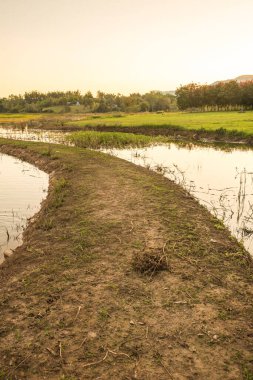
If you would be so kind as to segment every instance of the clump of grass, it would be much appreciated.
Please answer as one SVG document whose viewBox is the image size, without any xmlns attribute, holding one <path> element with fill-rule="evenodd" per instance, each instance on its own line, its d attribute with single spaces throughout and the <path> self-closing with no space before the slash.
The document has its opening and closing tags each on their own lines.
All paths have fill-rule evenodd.
<svg viewBox="0 0 253 380">
<path fill-rule="evenodd" d="M 168 258 L 164 253 L 154 249 L 146 251 L 140 252 L 134 255 L 132 262 L 133 267 L 135 271 L 152 276 L 153 275 L 163 270 L 169 270 L 170 268 L 169 261 L 168 263 Z"/>
<path fill-rule="evenodd" d="M 54 187 L 54 189 L 55 193 L 59 193 L 60 192 L 65 188 L 68 186 L 68 181 L 63 177 L 62 177 L 56 181 Z"/>
<path fill-rule="evenodd" d="M 63 177 L 55 181 L 54 186 L 54 197 L 52 202 L 51 205 L 52 208 L 59 208 L 63 203 L 65 195 L 65 190 L 68 186 L 68 181 L 64 178 Z"/>
<path fill-rule="evenodd" d="M 51 230 L 53 227 L 53 219 L 51 218 L 44 218 L 46 219 L 42 222 L 41 227 L 42 230 L 47 231 Z"/>
<path fill-rule="evenodd" d="M 253 380 L 253 372 L 249 369 L 246 367 L 244 367 L 243 370 L 243 379 L 246 380 Z"/>
<path fill-rule="evenodd" d="M 69 141 L 79 147 L 95 149 L 104 148 L 113 148 L 136 147 L 140 147 L 149 145 L 153 143 L 164 141 L 161 137 L 155 137 L 140 135 L 133 134 L 129 133 L 109 132 L 83 131 L 85 132 L 75 132 L 68 136 Z"/>
</svg>

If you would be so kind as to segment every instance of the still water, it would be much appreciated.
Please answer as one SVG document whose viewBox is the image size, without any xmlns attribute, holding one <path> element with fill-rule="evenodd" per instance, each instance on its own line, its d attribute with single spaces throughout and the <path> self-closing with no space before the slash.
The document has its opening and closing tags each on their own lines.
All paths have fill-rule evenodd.
<svg viewBox="0 0 253 380">
<path fill-rule="evenodd" d="M 22 234 L 30 218 L 39 211 L 41 202 L 46 198 L 49 181 L 49 176 L 44 172 L 31 165 L 13 157 L 0 153 L 0 264 L 4 258 L 3 254 L 6 249 L 13 249 L 22 244 Z"/>
<path fill-rule="evenodd" d="M 29 141 L 33 141 L 49 143 L 66 143 L 65 137 L 69 134 L 67 133 L 62 133 L 64 132 L 45 130 L 33 129 L 25 127 L 26 128 L 4 127 L 0 126 L 0 137 L 5 138 L 19 140 Z"/>
<path fill-rule="evenodd" d="M 134 149 L 118 150 L 114 149 L 106 152 L 134 163 L 143 166 L 161 173 L 170 179 L 181 185 L 190 193 L 211 211 L 211 213 L 221 219 L 235 237 L 240 241 L 242 241 L 246 249 L 253 254 L 253 150 L 243 150 L 238 148 L 220 149 L 214 146 L 197 145 L 189 144 L 183 145 L 172 143 L 168 145 L 155 146 L 143 149 Z"/>
</svg>

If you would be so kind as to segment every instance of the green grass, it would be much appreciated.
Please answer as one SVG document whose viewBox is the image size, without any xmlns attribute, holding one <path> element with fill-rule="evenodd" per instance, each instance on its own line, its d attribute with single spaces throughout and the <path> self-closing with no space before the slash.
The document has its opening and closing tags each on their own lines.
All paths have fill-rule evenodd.
<svg viewBox="0 0 253 380">
<path fill-rule="evenodd" d="M 103 132 L 87 131 L 82 132 L 75 132 L 68 136 L 68 139 L 78 147 L 87 148 L 97 149 L 102 148 L 114 148 L 135 147 L 139 147 L 146 146 L 153 143 L 165 141 L 165 139 L 160 137 L 154 137 L 141 135 L 137 135 L 129 133 L 128 134 L 116 132 Z"/>
<path fill-rule="evenodd" d="M 161 114 L 151 113 L 127 114 L 122 114 L 119 116 L 111 114 L 107 114 L 88 116 L 81 120 L 72 122 L 71 125 L 88 126 L 98 126 L 102 125 L 111 126 L 129 126 L 127 127 L 142 126 L 179 127 L 187 129 L 194 129 L 198 130 L 203 128 L 207 130 L 214 131 L 221 128 L 228 130 L 228 131 L 237 130 L 241 131 L 247 134 L 253 134 L 253 112 L 237 113 L 239 112 L 219 112 L 197 113 L 190 113 L 175 112 L 171 113 L 165 113 Z"/>
</svg>

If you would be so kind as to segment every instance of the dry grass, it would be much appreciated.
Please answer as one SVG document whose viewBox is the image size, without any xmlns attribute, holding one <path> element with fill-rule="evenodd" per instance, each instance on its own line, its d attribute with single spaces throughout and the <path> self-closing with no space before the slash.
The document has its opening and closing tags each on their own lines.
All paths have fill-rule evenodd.
<svg viewBox="0 0 253 380">
<path fill-rule="evenodd" d="M 134 270 L 141 273 L 147 274 L 152 276 L 157 273 L 164 270 L 169 270 L 170 268 L 169 261 L 167 255 L 162 252 L 163 251 L 159 251 L 156 249 L 152 249 L 152 250 L 141 252 L 136 253 L 133 257 L 133 261 L 132 262 Z"/>
</svg>

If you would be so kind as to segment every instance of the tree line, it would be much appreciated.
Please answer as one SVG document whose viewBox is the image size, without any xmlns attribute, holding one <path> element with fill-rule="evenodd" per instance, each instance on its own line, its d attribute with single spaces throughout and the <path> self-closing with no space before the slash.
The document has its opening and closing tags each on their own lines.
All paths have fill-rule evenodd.
<svg viewBox="0 0 253 380">
<path fill-rule="evenodd" d="M 220 111 L 253 109 L 253 81 L 243 82 L 230 81 L 226 82 L 221 82 L 211 85 L 201 85 L 194 83 L 189 84 L 179 87 L 176 91 L 176 97 L 169 93 L 157 91 L 151 91 L 145 94 L 133 93 L 128 96 L 117 94 L 106 93 L 98 91 L 95 97 L 90 91 L 83 94 L 79 91 L 56 91 L 44 93 L 36 91 L 27 92 L 23 95 L 11 95 L 6 98 L 0 98 L 0 112 L 5 113 L 30 113 L 53 112 L 89 112 L 93 113 L 116 112 L 158 112 L 179 110 L 214 111 Z"/>
<path fill-rule="evenodd" d="M 111 94 L 98 91 L 95 97 L 90 91 L 82 95 L 80 91 L 57 91 L 45 93 L 34 91 L 31 92 L 27 92 L 23 95 L 11 95 L 6 98 L 0 98 L 0 112 L 18 113 L 22 112 L 27 113 L 53 112 L 56 110 L 52 107 L 60 108 L 60 112 L 70 112 L 73 108 L 74 105 L 75 111 L 84 112 L 93 112 L 97 113 L 108 112 L 115 112 L 119 111 L 124 112 L 143 112 L 148 111 L 152 112 L 163 111 L 170 111 L 176 109 L 176 97 L 168 93 L 164 93 L 157 91 L 152 91 L 144 94 L 134 93 L 127 96 L 119 94 Z"/>
<path fill-rule="evenodd" d="M 221 82 L 211 85 L 200 85 L 193 83 L 182 86 L 176 90 L 177 105 L 180 110 L 193 109 L 199 109 L 205 111 L 234 110 L 253 109 L 253 81 L 243 82 L 239 83 L 233 80 L 226 82 Z"/>
</svg>

